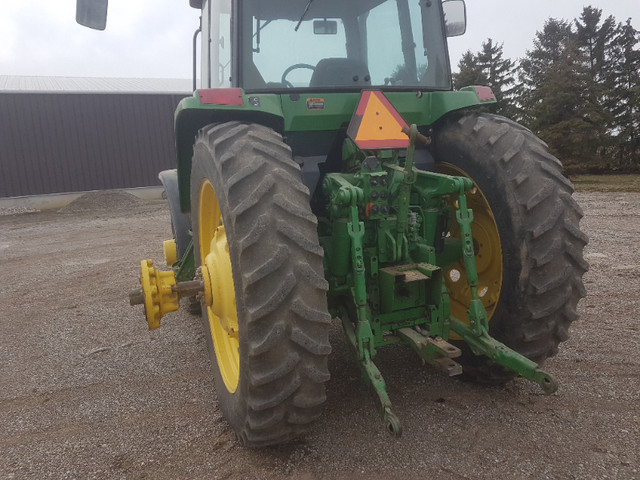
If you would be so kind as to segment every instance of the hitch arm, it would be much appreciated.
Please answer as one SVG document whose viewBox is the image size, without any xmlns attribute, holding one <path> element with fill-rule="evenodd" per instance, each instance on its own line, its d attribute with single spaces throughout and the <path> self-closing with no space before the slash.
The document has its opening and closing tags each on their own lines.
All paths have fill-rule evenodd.
<svg viewBox="0 0 640 480">
<path fill-rule="evenodd" d="M 484 355 L 488 357 L 496 363 L 518 374 L 527 379 L 535 382 L 541 387 L 545 394 L 551 394 L 557 391 L 558 385 L 554 378 L 549 374 L 538 368 L 538 364 L 532 361 L 498 341 L 491 337 L 485 332 L 480 335 L 476 334 L 473 329 L 458 319 L 451 317 L 451 326 L 453 331 L 462 337 L 476 355 Z"/>
<path fill-rule="evenodd" d="M 469 325 L 451 317 L 451 327 L 453 331 L 462 337 L 476 355 L 485 355 L 498 364 L 538 384 L 546 394 L 553 394 L 558 388 L 557 382 L 547 373 L 539 369 L 537 364 L 493 338 L 489 334 L 488 317 L 483 304 L 478 295 L 478 275 L 475 260 L 471 227 L 473 216 L 472 210 L 467 208 L 465 192 L 465 186 L 461 185 L 458 197 L 458 209 L 456 213 L 457 220 L 460 226 L 462 243 L 462 252 L 467 280 L 471 295 L 471 299 L 468 311 Z"/>
<path fill-rule="evenodd" d="M 363 350 L 360 356 L 358 350 L 358 339 L 352 323 L 345 310 L 342 316 L 343 327 L 348 340 L 353 349 L 359 357 L 358 361 L 364 381 L 375 393 L 380 407 L 379 412 L 385 424 L 385 427 L 389 434 L 396 438 L 400 437 L 402 433 L 402 427 L 400 422 L 396 415 L 392 412 L 392 404 L 386 390 L 386 384 L 379 370 L 370 358 L 368 349 Z"/>
</svg>

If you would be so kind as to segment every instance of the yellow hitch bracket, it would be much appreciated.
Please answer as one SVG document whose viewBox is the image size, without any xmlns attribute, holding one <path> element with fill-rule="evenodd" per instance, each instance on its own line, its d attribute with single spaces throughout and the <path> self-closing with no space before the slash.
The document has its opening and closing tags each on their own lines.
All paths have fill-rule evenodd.
<svg viewBox="0 0 640 480">
<path fill-rule="evenodd" d="M 172 239 L 163 241 L 163 248 L 166 264 L 169 267 L 173 266 L 177 261 L 177 247 L 174 239 Z"/>
<path fill-rule="evenodd" d="M 178 310 L 179 306 L 179 294 L 173 290 L 176 283 L 175 277 L 173 271 L 160 271 L 153 268 L 153 260 L 141 260 L 141 274 L 140 281 L 142 288 L 143 302 L 149 330 L 153 330 L 160 327 L 160 320 L 166 314 Z"/>
</svg>

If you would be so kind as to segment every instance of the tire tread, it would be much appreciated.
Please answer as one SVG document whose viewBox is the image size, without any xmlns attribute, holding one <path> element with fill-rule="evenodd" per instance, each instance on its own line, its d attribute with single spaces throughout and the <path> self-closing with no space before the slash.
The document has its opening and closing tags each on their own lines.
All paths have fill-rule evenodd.
<svg viewBox="0 0 640 480">
<path fill-rule="evenodd" d="M 548 152 L 547 146 L 527 129 L 503 117 L 478 113 L 445 120 L 435 135 L 437 161 L 449 161 L 456 164 L 455 155 L 477 156 L 476 162 L 485 169 L 484 176 L 490 177 L 491 186 L 504 190 L 507 206 L 500 211 L 508 210 L 510 218 L 505 224 L 512 223 L 513 235 L 518 247 L 514 251 L 521 265 L 520 276 L 514 279 L 519 288 L 518 298 L 501 300 L 509 303 L 512 312 L 490 322 L 491 334 L 519 352 L 539 363 L 556 353 L 558 344 L 568 338 L 569 324 L 577 318 L 576 304 L 586 294 L 582 278 L 588 267 L 582 252 L 589 239 L 578 227 L 582 211 L 572 196 L 574 186 L 562 174 L 560 161 Z M 493 383 L 503 383 L 514 375 L 483 360 L 478 359 L 469 363 L 470 376 L 479 381 Z M 462 153 L 450 154 L 451 149 Z"/>
<path fill-rule="evenodd" d="M 323 253 L 317 239 L 317 220 L 310 210 L 308 189 L 302 184 L 299 165 L 293 161 L 291 151 L 277 132 L 261 125 L 239 122 L 230 122 L 203 127 L 196 140 L 193 169 L 204 169 L 197 161 L 213 163 L 212 182 L 222 210 L 232 264 L 240 329 L 240 382 L 236 394 L 220 393 L 225 384 L 216 381 L 220 405 L 241 444 L 254 448 L 282 443 L 299 436 L 320 413 L 320 408 L 326 399 L 324 384 L 329 380 L 327 358 L 331 349 L 328 337 L 330 317 L 326 309 L 326 292 L 328 287 L 323 274 Z M 192 186 L 192 205 L 197 205 L 197 187 Z M 199 179 L 192 176 L 192 183 Z"/>
</svg>

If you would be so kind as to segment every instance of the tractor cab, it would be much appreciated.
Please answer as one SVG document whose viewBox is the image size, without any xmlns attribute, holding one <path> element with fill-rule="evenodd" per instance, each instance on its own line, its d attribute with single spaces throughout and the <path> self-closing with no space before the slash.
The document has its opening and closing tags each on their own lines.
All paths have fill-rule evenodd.
<svg viewBox="0 0 640 480">
<path fill-rule="evenodd" d="M 278 0 L 267 2 L 256 0 L 235 1 L 227 0 L 217 1 L 205 0 L 195 5 L 202 8 L 201 26 L 202 36 L 201 76 L 203 88 L 239 87 L 252 92 L 275 92 L 297 89 L 359 91 L 365 88 L 451 90 L 450 67 L 445 36 L 465 33 L 465 10 L 463 1 L 436 2 L 429 0 L 416 2 L 405 0 L 360 0 L 356 1 L 330 0 Z"/>
</svg>

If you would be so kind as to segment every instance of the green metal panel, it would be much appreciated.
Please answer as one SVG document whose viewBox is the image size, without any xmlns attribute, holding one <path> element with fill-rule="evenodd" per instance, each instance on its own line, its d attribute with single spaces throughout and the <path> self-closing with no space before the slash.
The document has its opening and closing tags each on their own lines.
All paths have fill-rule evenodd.
<svg viewBox="0 0 640 480">
<path fill-rule="evenodd" d="M 362 93 L 315 93 L 311 92 L 292 95 L 281 95 L 282 105 L 282 111 L 285 121 L 285 131 L 336 130 L 343 124 L 350 121 Z M 460 91 L 413 92 L 385 92 L 385 96 L 402 116 L 408 124 L 414 123 L 420 127 L 431 125 L 448 112 L 495 101 L 481 101 L 477 93 L 473 88 Z M 323 108 L 318 107 L 323 104 Z"/>
<path fill-rule="evenodd" d="M 304 133 L 325 132 L 331 134 L 350 121 L 360 97 L 360 92 L 330 93 L 304 92 L 296 90 L 291 93 L 267 94 L 253 94 L 242 92 L 243 105 L 215 105 L 202 103 L 198 91 L 192 96 L 181 101 L 175 113 L 175 123 L 177 162 L 181 210 L 186 212 L 190 210 L 189 181 L 193 143 L 198 130 L 211 123 L 238 120 L 265 124 L 294 139 L 314 141 L 314 136 L 299 136 Z M 426 92 L 385 92 L 386 96 L 407 122 L 423 127 L 429 126 L 449 112 L 487 102 L 481 101 L 476 91 L 471 89 L 457 92 L 446 91 Z"/>
<path fill-rule="evenodd" d="M 322 130 L 336 131 L 344 123 L 349 121 L 354 112 L 361 94 L 357 93 L 304 93 L 292 95 L 281 95 L 282 109 L 285 120 L 285 130 L 289 132 Z"/>
</svg>

